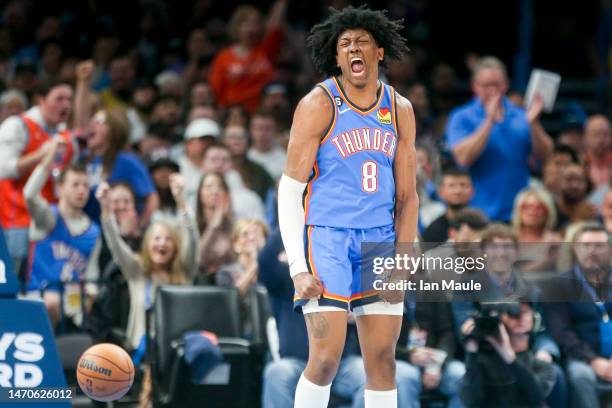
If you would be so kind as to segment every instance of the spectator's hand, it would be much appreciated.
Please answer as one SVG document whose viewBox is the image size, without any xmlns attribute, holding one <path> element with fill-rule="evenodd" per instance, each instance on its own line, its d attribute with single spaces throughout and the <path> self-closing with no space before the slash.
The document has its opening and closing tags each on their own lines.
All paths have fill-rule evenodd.
<svg viewBox="0 0 612 408">
<path fill-rule="evenodd" d="M 468 318 L 462 325 L 460 329 L 461 333 L 465 336 L 467 336 L 471 334 L 475 327 L 475 322 L 473 318 Z"/>
<path fill-rule="evenodd" d="M 229 215 L 230 207 L 230 200 L 229 196 L 225 195 L 220 198 L 220 201 L 216 207 L 209 223 L 210 227 L 215 229 L 219 228 L 223 224 L 223 220 Z"/>
<path fill-rule="evenodd" d="M 93 60 L 87 60 L 79 62 L 76 66 L 76 76 L 78 82 L 85 83 L 89 84 L 93 76 L 94 71 L 95 67 Z"/>
<path fill-rule="evenodd" d="M 478 352 L 478 343 L 473 339 L 468 339 L 470 340 L 466 341 L 464 347 L 467 352 L 474 353 Z"/>
<path fill-rule="evenodd" d="M 535 355 L 536 359 L 550 363 L 552 363 L 553 359 L 552 355 L 547 351 L 543 350 L 539 350 Z"/>
<path fill-rule="evenodd" d="M 602 357 L 598 357 L 592 360 L 590 364 L 597 377 L 602 379 L 608 382 L 612 382 L 612 364 L 609 360 Z"/>
<path fill-rule="evenodd" d="M 46 167 L 50 166 L 53 162 L 57 154 L 62 154 L 62 158 L 66 150 L 67 146 L 66 140 L 61 137 L 55 137 L 43 144 L 40 148 L 44 155 L 41 164 Z"/>
<path fill-rule="evenodd" d="M 170 189 L 173 197 L 176 203 L 178 208 L 184 210 L 186 207 L 184 196 L 184 191 L 185 181 L 183 176 L 179 173 L 175 173 L 170 175 Z"/>
<path fill-rule="evenodd" d="M 424 367 L 430 364 L 435 362 L 428 347 L 417 347 L 411 352 L 410 357 L 410 362 L 415 365 L 420 367 Z"/>
<path fill-rule="evenodd" d="M 493 347 L 504 361 L 508 364 L 510 364 L 515 361 L 516 357 L 516 353 L 512 347 L 508 333 L 504 324 L 500 322 L 499 327 L 499 338 L 495 336 L 487 336 L 486 339 Z"/>
<path fill-rule="evenodd" d="M 501 115 L 501 101 L 502 97 L 501 93 L 496 95 L 486 104 L 485 109 L 488 119 L 493 121 L 495 120 L 499 120 Z"/>
<path fill-rule="evenodd" d="M 108 214 L 110 211 L 110 187 L 108 183 L 102 182 L 98 187 L 95 194 L 96 198 L 99 202 L 103 213 Z"/>
<path fill-rule="evenodd" d="M 293 277 L 293 281 L 295 290 L 299 298 L 303 299 L 318 298 L 323 292 L 323 286 L 319 279 L 315 277 L 315 276 L 308 272 L 299 273 Z"/>
<path fill-rule="evenodd" d="M 540 94 L 536 94 L 533 100 L 531 105 L 528 109 L 527 114 L 527 119 L 529 124 L 533 124 L 538 120 L 543 108 L 543 100 Z"/>
<path fill-rule="evenodd" d="M 441 379 L 441 373 L 440 371 L 433 373 L 434 372 L 429 372 L 425 370 L 422 377 L 422 382 L 423 386 L 426 390 L 430 390 L 435 389 L 438 387 Z"/>
</svg>

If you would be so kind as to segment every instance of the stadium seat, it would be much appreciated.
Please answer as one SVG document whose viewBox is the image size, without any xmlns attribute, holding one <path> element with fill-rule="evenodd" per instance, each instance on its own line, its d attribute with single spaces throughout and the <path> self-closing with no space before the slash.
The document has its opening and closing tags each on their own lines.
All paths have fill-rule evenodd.
<svg viewBox="0 0 612 408">
<path fill-rule="evenodd" d="M 159 288 L 153 312 L 152 322 L 154 337 L 151 337 L 151 357 L 154 400 L 157 407 L 200 407 L 205 400 L 207 407 L 246 407 L 248 403 L 249 385 L 253 380 L 252 376 L 251 343 L 241 337 L 240 305 L 239 292 L 235 289 L 200 286 L 165 286 Z M 182 334 L 193 330 L 205 330 L 215 333 L 219 339 L 219 343 L 225 362 L 229 364 L 229 383 L 221 385 L 195 385 L 191 382 L 189 370 L 183 358 Z"/>
<path fill-rule="evenodd" d="M 76 376 L 77 366 L 80 358 L 84 351 L 94 344 L 90 335 L 82 333 L 81 334 L 69 334 L 56 337 L 56 345 L 68 387 L 77 391 L 71 402 L 74 407 L 94 407 L 93 402 L 86 396 L 81 393 L 77 381 Z"/>
</svg>

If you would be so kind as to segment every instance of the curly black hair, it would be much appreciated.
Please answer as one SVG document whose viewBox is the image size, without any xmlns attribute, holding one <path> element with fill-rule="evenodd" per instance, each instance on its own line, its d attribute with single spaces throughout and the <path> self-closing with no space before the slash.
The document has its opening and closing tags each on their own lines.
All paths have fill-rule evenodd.
<svg viewBox="0 0 612 408">
<path fill-rule="evenodd" d="M 359 28 L 368 31 L 373 37 L 379 47 L 384 48 L 386 56 L 395 59 L 399 59 L 410 50 L 406 44 L 406 39 L 400 34 L 404 26 L 402 20 L 392 21 L 386 15 L 386 11 L 372 10 L 363 5 L 358 8 L 350 6 L 340 11 L 330 7 L 330 16 L 323 22 L 313 26 L 307 39 L 307 45 L 316 68 L 321 73 L 328 76 L 341 74 L 336 62 L 338 37 L 346 30 Z M 385 67 L 385 59 L 380 64 Z"/>
</svg>

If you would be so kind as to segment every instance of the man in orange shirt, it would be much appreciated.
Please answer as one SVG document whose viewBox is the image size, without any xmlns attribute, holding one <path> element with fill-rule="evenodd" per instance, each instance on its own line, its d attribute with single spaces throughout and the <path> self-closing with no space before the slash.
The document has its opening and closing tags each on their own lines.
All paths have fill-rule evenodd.
<svg viewBox="0 0 612 408">
<path fill-rule="evenodd" d="M 77 157 L 77 145 L 75 140 L 65 129 L 65 123 L 70 115 L 73 97 L 73 91 L 71 85 L 61 82 L 39 88 L 35 95 L 36 105 L 24 113 L 7 118 L 0 127 L 0 224 L 3 228 L 9 252 L 17 272 L 21 270 L 21 265 L 27 256 L 28 246 L 28 229 L 31 222 L 23 194 L 23 188 L 29 176 L 35 167 L 43 158 L 50 147 L 52 139 L 58 137 L 64 139 L 62 150 L 57 152 L 52 173 L 58 175 L 60 170 Z M 56 202 L 55 188 L 52 175 L 42 189 L 42 196 L 50 203 Z"/>
<path fill-rule="evenodd" d="M 277 0 L 271 10 L 268 18 L 265 35 L 262 40 L 262 17 L 260 11 L 252 6 L 242 6 L 236 9 L 229 23 L 230 35 L 234 41 L 232 45 L 221 50 L 213 61 L 210 73 L 209 80 L 219 106 L 226 107 L 235 104 L 243 105 L 250 113 L 256 111 L 264 85 L 272 80 L 275 74 L 274 63 L 279 53 L 283 35 L 281 29 L 288 0 Z"/>
</svg>

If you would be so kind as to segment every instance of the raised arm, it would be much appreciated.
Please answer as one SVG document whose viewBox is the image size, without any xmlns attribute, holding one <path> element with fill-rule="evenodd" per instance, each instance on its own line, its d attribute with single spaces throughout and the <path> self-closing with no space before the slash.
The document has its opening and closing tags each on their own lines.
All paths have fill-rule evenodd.
<svg viewBox="0 0 612 408">
<path fill-rule="evenodd" d="M 543 105 L 543 99 L 537 94 L 527 112 L 527 119 L 530 126 L 532 145 L 532 149 L 536 157 L 543 162 L 552 154 L 554 147 L 554 143 L 539 121 L 539 117 L 542 111 Z"/>
<path fill-rule="evenodd" d="M 96 192 L 96 197 L 100 203 L 101 209 L 101 218 L 102 228 L 107 244 L 115 262 L 119 265 L 120 269 L 127 280 L 139 279 L 143 272 L 141 264 L 137 255 L 131 249 L 121 236 L 115 215 L 110 208 L 110 201 L 109 196 L 110 188 L 107 183 L 102 183 Z"/>
<path fill-rule="evenodd" d="M 479 158 L 486 146 L 496 117 L 500 115 L 501 103 L 502 96 L 498 95 L 489 102 L 485 107 L 486 113 L 486 117 L 483 123 L 473 132 L 452 147 L 453 156 L 459 165 L 467 167 L 473 164 Z M 461 124 L 455 123 L 461 118 L 455 117 L 450 119 L 448 132 L 451 140 L 453 139 L 453 132 L 461 131 Z"/>
<path fill-rule="evenodd" d="M 398 127 L 398 135 L 399 139 L 394 164 L 394 172 L 396 193 L 395 212 L 395 225 L 397 242 L 410 244 L 414 242 L 416 237 L 419 202 L 419 200 L 416 190 L 416 161 L 415 142 L 416 128 L 414 114 L 411 104 L 407 99 L 398 95 L 397 101 Z"/>
<path fill-rule="evenodd" d="M 189 210 L 184 197 L 184 188 L 185 182 L 183 176 L 179 173 L 175 173 L 170 176 L 170 189 L 177 205 L 177 209 L 180 219 L 180 228 L 182 245 L 180 254 L 183 260 L 186 270 L 186 274 L 189 278 L 193 277 L 196 261 L 197 233 L 197 228 L 193 217 Z"/>
<path fill-rule="evenodd" d="M 287 253 L 290 271 L 298 295 L 302 298 L 311 298 L 320 294 L 322 290 L 321 284 L 308 271 L 305 257 L 304 244 L 304 236 L 305 214 L 302 202 L 302 196 L 314 164 L 317 152 L 321 141 L 333 118 L 334 112 L 334 106 L 325 92 L 317 87 L 304 97 L 299 103 L 294 116 L 290 134 L 287 162 L 284 173 L 280 181 L 278 194 L 279 224 L 283 242 Z"/>
<path fill-rule="evenodd" d="M 55 218 L 50 204 L 42 197 L 41 192 L 48 179 L 52 163 L 58 149 L 65 146 L 65 142 L 62 138 L 56 137 L 50 143 L 50 147 L 46 149 L 46 153 L 42 160 L 31 174 L 24 188 L 23 193 L 28 209 L 33 221 L 34 231 L 34 235 L 41 235 L 41 238 L 48 234 L 55 226 Z M 36 236 L 32 236 L 33 240 L 40 239 Z"/>
<path fill-rule="evenodd" d="M 78 63 L 76 67 L 76 73 L 77 79 L 74 102 L 74 128 L 79 129 L 85 128 L 93 114 L 93 110 L 97 101 L 97 97 L 91 90 L 91 81 L 95 67 L 92 60 L 86 60 Z"/>
</svg>

